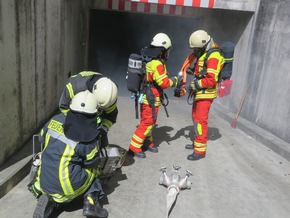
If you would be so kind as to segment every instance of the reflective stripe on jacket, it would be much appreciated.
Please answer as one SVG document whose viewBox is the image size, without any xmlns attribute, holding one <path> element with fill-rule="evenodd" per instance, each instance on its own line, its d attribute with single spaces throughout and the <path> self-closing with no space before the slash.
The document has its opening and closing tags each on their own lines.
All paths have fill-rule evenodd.
<svg viewBox="0 0 290 218">
<path fill-rule="evenodd" d="M 88 87 L 90 81 L 94 80 L 97 81 L 98 79 L 103 77 L 103 75 L 99 73 L 91 71 L 83 71 L 79 73 L 70 77 L 67 82 L 63 90 L 59 103 L 59 108 L 62 113 L 65 114 L 68 112 L 70 103 L 72 98 L 78 93 L 82 91 L 88 90 L 91 92 L 92 87 Z M 97 122 L 99 125 L 103 125 L 110 129 L 113 124 L 116 123 L 117 115 L 118 115 L 117 102 L 114 103 L 114 104 L 104 110 L 99 112 L 98 114 L 98 118 Z"/>
<path fill-rule="evenodd" d="M 41 157 L 41 164 L 38 173 L 37 181 L 38 181 L 42 190 L 53 197 L 56 202 L 60 203 L 69 201 L 82 194 L 87 190 L 97 176 L 98 170 L 90 168 L 98 159 L 99 152 L 95 143 L 85 144 L 73 141 L 65 137 L 62 126 L 65 120 L 65 115 L 61 114 L 55 116 L 45 125 L 40 134 L 44 147 Z"/>
<path fill-rule="evenodd" d="M 222 55 L 218 52 L 212 52 L 208 58 L 206 66 L 206 72 L 205 77 L 198 80 L 198 84 L 201 89 L 196 91 L 195 100 L 201 99 L 213 99 L 217 97 L 218 87 L 218 77 L 221 70 L 224 64 L 224 59 Z M 204 53 L 198 60 L 196 64 L 195 70 L 194 72 L 197 77 L 203 69 L 204 65 L 204 60 L 206 56 L 207 53 Z M 213 47 L 219 47 L 214 43 Z"/>
<path fill-rule="evenodd" d="M 160 90 L 166 89 L 171 87 L 174 86 L 174 82 L 168 77 L 168 73 L 166 67 L 166 65 L 164 64 L 159 60 L 154 59 L 146 64 L 146 80 L 148 84 L 153 84 L 152 90 L 155 97 L 155 106 L 160 106 L 161 104 L 160 95 L 161 97 L 162 93 Z M 143 99 L 143 103 L 146 104 L 150 104 L 147 100 L 146 94 L 144 94 Z M 154 86 L 158 86 L 159 90 Z"/>
</svg>

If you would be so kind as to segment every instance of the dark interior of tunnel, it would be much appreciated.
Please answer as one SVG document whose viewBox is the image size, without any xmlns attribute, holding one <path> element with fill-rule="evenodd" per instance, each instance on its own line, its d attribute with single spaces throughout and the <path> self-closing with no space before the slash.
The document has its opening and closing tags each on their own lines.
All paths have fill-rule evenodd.
<svg viewBox="0 0 290 218">
<path fill-rule="evenodd" d="M 232 41 L 236 43 L 253 14 L 247 12 L 243 12 L 220 10 L 200 9 L 196 9 L 196 14 L 190 17 L 182 16 L 163 15 L 139 13 L 101 10 L 91 10 L 89 24 L 89 50 L 88 69 L 99 72 L 111 78 L 118 84 L 120 96 L 130 96 L 130 92 L 126 88 L 126 77 L 128 58 L 131 53 L 139 53 L 142 47 L 149 45 L 154 35 L 160 32 L 166 33 L 171 39 L 173 47 L 166 65 L 170 76 L 174 76 L 179 72 L 184 60 L 190 52 L 188 45 L 188 39 L 191 33 L 198 29 L 205 29 L 214 39 L 218 43 L 225 41 Z M 173 89 L 168 89 L 166 92 L 169 98 L 173 97 Z M 208 17 L 218 17 L 209 21 Z"/>
</svg>

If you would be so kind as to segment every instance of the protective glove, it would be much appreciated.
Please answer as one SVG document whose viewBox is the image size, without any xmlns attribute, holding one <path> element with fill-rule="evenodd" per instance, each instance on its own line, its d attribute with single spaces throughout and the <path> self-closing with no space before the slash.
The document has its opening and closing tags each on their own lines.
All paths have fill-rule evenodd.
<svg viewBox="0 0 290 218">
<path fill-rule="evenodd" d="M 190 84 L 191 89 L 192 91 L 196 91 L 196 88 L 195 81 L 192 81 Z"/>
<path fill-rule="evenodd" d="M 99 131 L 98 137 L 99 136 L 106 136 L 108 132 L 108 128 L 106 126 L 102 125 L 101 125 L 97 128 Z"/>
<path fill-rule="evenodd" d="M 198 90 L 197 89 L 197 84 L 196 86 L 197 80 L 194 76 L 194 78 L 191 82 L 189 86 L 188 85 L 187 90 L 190 94 L 190 92 Z"/>
<path fill-rule="evenodd" d="M 187 74 L 194 75 L 194 73 L 193 69 L 189 68 L 187 68 L 186 71 Z"/>
<path fill-rule="evenodd" d="M 181 84 L 183 80 L 183 73 L 181 72 L 180 71 L 177 75 L 177 76 L 172 77 L 171 80 L 173 81 L 175 86 L 177 86 Z"/>
<path fill-rule="evenodd" d="M 173 82 L 175 87 L 176 85 L 177 87 L 179 80 L 178 82 L 178 77 L 176 76 L 170 78 Z"/>
</svg>

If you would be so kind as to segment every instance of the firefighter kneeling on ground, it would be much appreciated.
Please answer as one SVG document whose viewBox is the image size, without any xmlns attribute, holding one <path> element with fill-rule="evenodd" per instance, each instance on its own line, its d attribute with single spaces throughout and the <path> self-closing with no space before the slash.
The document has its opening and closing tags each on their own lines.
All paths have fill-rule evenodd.
<svg viewBox="0 0 290 218">
<path fill-rule="evenodd" d="M 193 50 L 191 54 L 187 58 L 184 62 L 189 64 L 186 69 L 186 73 L 191 74 L 194 76 L 193 80 L 188 88 L 188 92 L 193 96 L 194 100 L 192 107 L 192 118 L 194 125 L 194 132 L 195 134 L 193 143 L 185 146 L 186 149 L 193 149 L 193 153 L 186 158 L 189 160 L 198 160 L 205 157 L 206 153 L 208 137 L 208 117 L 211 105 L 213 101 L 217 96 L 218 88 L 218 77 L 221 70 L 224 64 L 224 59 L 220 52 L 212 52 L 208 58 L 207 63 L 206 69 L 203 69 L 205 57 L 210 48 L 218 48 L 218 45 L 216 44 L 208 33 L 203 30 L 197 30 L 190 35 L 189 42 L 189 48 Z M 195 66 L 190 67 L 191 64 Z"/>
<path fill-rule="evenodd" d="M 40 133 L 40 139 L 44 146 L 44 149 L 41 155 L 41 163 L 37 172 L 36 179 L 28 189 L 39 199 L 33 215 L 34 218 L 39 218 L 48 217 L 57 207 L 65 204 L 84 194 L 83 215 L 87 217 L 95 217 L 104 218 L 108 216 L 107 210 L 101 207 L 99 201 L 104 195 L 100 181 L 97 177 L 99 172 L 98 167 L 100 159 L 99 156 L 99 147 L 95 145 L 100 132 L 95 124 L 98 111 L 98 103 L 94 95 L 87 90 L 79 93 L 74 96 L 70 105 L 70 109 L 65 116 L 61 113 L 53 117 L 43 128 Z"/>
<path fill-rule="evenodd" d="M 162 103 L 164 95 L 163 90 L 177 85 L 180 79 L 176 76 L 169 78 L 165 63 L 164 62 L 168 59 L 170 51 L 172 47 L 171 40 L 165 33 L 159 33 L 154 36 L 150 46 L 143 49 L 143 54 L 151 59 L 146 65 L 146 73 L 145 77 L 147 86 L 146 90 L 142 98 L 140 108 L 140 123 L 134 133 L 130 142 L 129 149 L 133 152 L 136 157 L 145 159 L 146 155 L 142 149 L 143 144 L 145 139 L 149 140 L 149 147 L 148 149 L 150 152 L 157 153 L 158 151 L 157 147 L 154 144 L 152 136 L 152 130 L 157 120 L 159 108 Z"/>
</svg>

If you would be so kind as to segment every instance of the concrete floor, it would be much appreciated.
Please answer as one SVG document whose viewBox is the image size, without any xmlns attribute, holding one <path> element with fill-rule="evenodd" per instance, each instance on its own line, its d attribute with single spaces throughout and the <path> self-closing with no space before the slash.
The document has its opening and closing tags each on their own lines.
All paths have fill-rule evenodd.
<svg viewBox="0 0 290 218">
<path fill-rule="evenodd" d="M 205 218 L 283 218 L 290 217 L 290 162 L 242 131 L 239 127 L 243 123 L 242 119 L 238 118 L 238 128 L 232 128 L 229 122 L 219 117 L 215 110 L 211 110 L 209 120 L 209 137 L 207 154 L 206 158 L 193 162 L 187 160 L 186 158 L 192 151 L 184 149 L 185 145 L 191 143 L 193 133 L 190 112 L 192 107 L 185 102 L 187 101 L 171 99 L 167 108 L 170 116 L 168 119 L 162 107 L 160 109 L 157 125 L 153 133 L 155 144 L 159 146 L 159 153 L 146 152 L 147 158 L 141 159 L 129 157 L 124 165 L 104 187 L 107 197 L 101 201 L 109 213 L 109 218 L 159 218 L 166 217 L 166 199 L 167 191 L 164 186 L 159 185 L 159 178 L 163 175 L 159 170 L 162 166 L 167 166 L 167 173 L 171 175 L 173 163 L 181 165 L 180 176 L 184 177 L 186 170 L 191 171 L 193 175 L 188 179 L 192 182 L 191 189 L 182 190 L 179 194 L 170 214 L 169 218 L 190 218 L 194 217 Z M 27 191 L 28 175 L 0 200 L 1 217 L 5 218 L 16 217 L 32 217 L 36 204 L 36 199 Z M 135 118 L 134 103 L 130 98 L 122 97 L 118 100 L 119 113 L 118 122 L 110 129 L 109 138 L 111 144 L 127 149 L 131 138 L 136 126 L 139 122 Z M 82 217 L 82 201 L 76 201 L 64 208 L 64 210 L 53 216 L 65 218 Z"/>
</svg>

